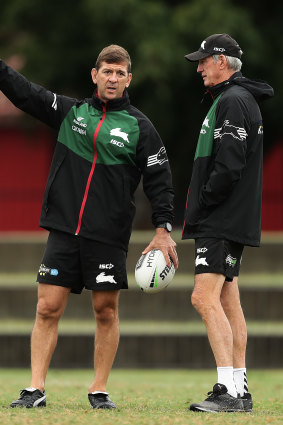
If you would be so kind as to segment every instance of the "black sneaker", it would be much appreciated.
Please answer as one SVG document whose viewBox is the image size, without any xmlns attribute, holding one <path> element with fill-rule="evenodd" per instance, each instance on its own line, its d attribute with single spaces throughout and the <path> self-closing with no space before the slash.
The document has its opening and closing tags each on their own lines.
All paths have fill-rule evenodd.
<svg viewBox="0 0 283 425">
<path fill-rule="evenodd" d="M 95 394 L 89 393 L 88 396 L 89 401 L 93 409 L 115 409 L 116 407 L 116 405 L 112 402 L 107 393 L 93 393 Z"/>
<path fill-rule="evenodd" d="M 243 402 L 241 398 L 236 398 L 227 393 L 227 389 L 225 385 L 217 383 L 214 386 L 212 391 L 208 393 L 209 397 L 199 404 L 195 403 L 190 406 L 189 410 L 195 411 L 214 412 L 233 412 L 244 411 Z"/>
<path fill-rule="evenodd" d="M 10 407 L 14 408 L 16 407 L 25 408 L 42 407 L 46 407 L 46 398 L 45 391 L 41 392 L 40 390 L 32 388 L 26 388 L 26 389 L 21 390 L 19 399 L 13 401 L 10 405 Z"/>
<path fill-rule="evenodd" d="M 245 413 L 246 412 L 252 412 L 253 406 L 253 402 L 252 397 L 250 393 L 246 393 L 241 397 L 243 404 Z"/>
</svg>

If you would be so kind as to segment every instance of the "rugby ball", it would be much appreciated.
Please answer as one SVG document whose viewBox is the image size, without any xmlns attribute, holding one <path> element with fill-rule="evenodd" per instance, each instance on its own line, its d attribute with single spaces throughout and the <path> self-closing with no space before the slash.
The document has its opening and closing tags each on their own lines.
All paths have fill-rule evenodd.
<svg viewBox="0 0 283 425">
<path fill-rule="evenodd" d="M 156 293 L 162 290 L 167 287 L 174 277 L 175 271 L 174 265 L 172 259 L 170 258 L 171 263 L 170 267 L 166 264 L 164 256 L 161 250 L 154 249 L 141 256 L 136 265 L 135 270 L 135 278 L 137 283 L 141 290 L 147 293 Z"/>
</svg>

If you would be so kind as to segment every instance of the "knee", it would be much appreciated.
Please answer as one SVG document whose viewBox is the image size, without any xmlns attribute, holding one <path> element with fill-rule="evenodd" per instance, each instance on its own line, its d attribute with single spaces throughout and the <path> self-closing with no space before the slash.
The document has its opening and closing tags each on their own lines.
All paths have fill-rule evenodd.
<svg viewBox="0 0 283 425">
<path fill-rule="evenodd" d="M 95 310 L 95 317 L 97 322 L 101 324 L 110 324 L 114 322 L 118 319 L 118 312 L 116 308 L 114 306 L 110 305 L 101 305 L 103 306 L 96 307 Z"/>
<path fill-rule="evenodd" d="M 202 310 L 205 304 L 205 301 L 201 295 L 201 294 L 198 293 L 194 291 L 191 296 L 191 302 L 194 308 L 199 312 Z"/>
<path fill-rule="evenodd" d="M 59 305 L 55 305 L 48 300 L 49 299 L 42 298 L 38 300 L 36 314 L 37 312 L 37 317 L 44 320 L 49 319 L 58 319 L 61 317 L 62 313 L 62 307 Z"/>
<path fill-rule="evenodd" d="M 231 303 L 229 299 L 225 296 L 221 296 L 220 299 L 221 304 L 224 310 L 225 311 L 229 311 L 231 308 Z"/>
<path fill-rule="evenodd" d="M 212 311 L 216 310 L 216 306 L 214 302 L 207 297 L 201 293 L 197 292 L 193 292 L 191 296 L 191 302 L 193 306 L 201 316 L 204 321 L 207 317 L 208 318 Z"/>
<path fill-rule="evenodd" d="M 221 305 L 223 309 L 226 313 L 237 311 L 242 309 L 241 305 L 240 300 L 238 297 L 234 297 L 232 298 L 225 295 L 223 296 L 221 295 L 220 299 Z"/>
</svg>

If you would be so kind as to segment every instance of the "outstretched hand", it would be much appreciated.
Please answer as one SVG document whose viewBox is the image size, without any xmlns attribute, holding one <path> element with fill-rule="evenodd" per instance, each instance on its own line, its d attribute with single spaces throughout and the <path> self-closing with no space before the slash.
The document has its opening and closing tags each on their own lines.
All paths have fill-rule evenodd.
<svg viewBox="0 0 283 425">
<path fill-rule="evenodd" d="M 157 228 L 156 233 L 154 237 L 150 243 L 145 249 L 142 253 L 143 255 L 150 251 L 154 249 L 158 249 L 162 251 L 165 258 L 166 264 L 170 267 L 171 263 L 170 261 L 170 257 L 172 258 L 174 265 L 174 266 L 177 271 L 178 265 L 178 258 L 176 250 L 176 244 L 169 234 L 165 229 L 161 228 Z"/>
</svg>

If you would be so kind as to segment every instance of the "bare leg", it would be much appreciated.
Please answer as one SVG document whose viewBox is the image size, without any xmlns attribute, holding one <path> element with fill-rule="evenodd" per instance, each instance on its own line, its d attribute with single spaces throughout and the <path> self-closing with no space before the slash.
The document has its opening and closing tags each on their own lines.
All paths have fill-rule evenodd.
<svg viewBox="0 0 283 425">
<path fill-rule="evenodd" d="M 97 325 L 95 337 L 94 362 L 95 375 L 94 380 L 90 386 L 89 392 L 100 391 L 105 392 L 107 382 L 118 347 L 120 334 L 119 329 L 118 304 L 119 296 L 119 291 L 93 291 L 93 306 Z"/>
<path fill-rule="evenodd" d="M 195 274 L 195 284 L 192 296 L 192 304 L 200 314 L 205 324 L 209 340 L 215 359 L 217 367 L 227 367 L 233 366 L 233 336 L 230 324 L 221 304 L 220 299 L 221 292 L 224 284 L 225 279 L 224 275 L 211 273 Z"/>
<path fill-rule="evenodd" d="M 31 338 L 31 365 L 32 377 L 30 386 L 38 389 L 42 391 L 44 388 L 46 376 L 52 355 L 56 346 L 58 333 L 58 322 L 65 308 L 70 289 L 68 288 L 40 283 L 38 286 L 38 300 L 35 324 L 34 325 Z"/>
<path fill-rule="evenodd" d="M 225 282 L 221 294 L 221 302 L 222 306 L 231 326 L 233 335 L 233 368 L 245 368 L 246 347 L 247 343 L 247 329 L 243 311 L 241 306 L 238 285 L 238 278 L 234 277 L 233 282 Z"/>
</svg>

